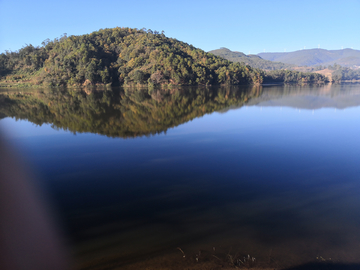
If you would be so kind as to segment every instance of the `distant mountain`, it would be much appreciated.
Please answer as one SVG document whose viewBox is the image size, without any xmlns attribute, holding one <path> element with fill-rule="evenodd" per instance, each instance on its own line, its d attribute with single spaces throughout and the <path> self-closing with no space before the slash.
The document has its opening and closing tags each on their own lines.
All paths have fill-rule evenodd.
<svg viewBox="0 0 360 270">
<path fill-rule="evenodd" d="M 289 64 L 300 66 L 332 65 L 335 63 L 345 67 L 360 66 L 360 50 L 347 49 L 339 50 L 312 49 L 302 50 L 291 52 L 286 52 L 264 53 L 260 53 L 256 55 L 270 61 L 277 61 Z"/>
<path fill-rule="evenodd" d="M 257 55 L 247 55 L 241 52 L 233 51 L 232 51 L 224 47 L 219 49 L 210 51 L 208 52 L 221 57 L 222 57 L 230 61 L 235 62 L 244 63 L 252 67 L 266 70 L 287 69 L 288 69 L 294 66 L 292 65 L 279 62 L 275 62 L 263 59 Z"/>
</svg>

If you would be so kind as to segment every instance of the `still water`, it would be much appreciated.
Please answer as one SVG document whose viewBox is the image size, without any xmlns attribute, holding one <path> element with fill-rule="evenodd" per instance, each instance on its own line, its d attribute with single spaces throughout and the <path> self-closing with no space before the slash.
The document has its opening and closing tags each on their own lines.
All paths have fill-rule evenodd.
<svg viewBox="0 0 360 270">
<path fill-rule="evenodd" d="M 251 254 L 260 265 L 284 268 L 321 260 L 358 265 L 360 261 L 360 85 L 234 87 L 210 88 L 183 88 L 168 90 L 134 90 L 130 89 L 94 90 L 0 90 L 0 128 L 10 142 L 32 165 L 58 214 L 79 269 L 112 269 L 159 257 L 174 256 L 181 261 L 184 252 L 188 264 L 201 261 L 207 253 L 223 264 L 230 264 L 229 256 L 242 258 Z M 152 269 L 158 269 L 155 262 L 148 262 Z"/>
</svg>

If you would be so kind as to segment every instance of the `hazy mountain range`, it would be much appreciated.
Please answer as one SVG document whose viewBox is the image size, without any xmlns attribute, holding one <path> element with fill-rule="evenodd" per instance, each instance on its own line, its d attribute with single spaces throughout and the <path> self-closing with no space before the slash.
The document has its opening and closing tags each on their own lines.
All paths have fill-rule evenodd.
<svg viewBox="0 0 360 270">
<path fill-rule="evenodd" d="M 245 55 L 244 53 L 232 51 L 226 48 L 223 48 L 211 51 L 209 52 L 235 62 L 243 62 L 253 67 L 270 70 L 287 68 L 288 69 L 295 66 L 316 66 L 321 65 L 326 66 L 336 64 L 346 67 L 360 66 L 360 50 L 348 49 L 336 50 L 314 49 L 302 50 L 291 52 L 260 53 L 256 55 Z"/>
<path fill-rule="evenodd" d="M 301 50 L 292 52 L 264 53 L 260 53 L 258 54 L 262 59 L 296 65 L 299 66 L 305 66 L 328 65 L 333 65 L 334 63 L 338 64 L 342 66 L 351 67 L 355 65 L 360 67 L 360 50 L 347 49 L 337 50 L 313 49 L 306 50 Z"/>
<path fill-rule="evenodd" d="M 226 48 L 222 47 L 222 48 L 215 50 L 210 51 L 208 52 L 221 57 L 233 62 L 237 62 L 241 63 L 242 62 L 252 67 L 257 68 L 268 70 L 283 69 L 289 69 L 294 66 L 293 65 L 280 62 L 275 62 L 274 60 L 268 61 L 270 60 L 266 60 L 261 57 L 257 55 L 247 55 L 241 52 L 233 51 L 230 50 Z"/>
</svg>

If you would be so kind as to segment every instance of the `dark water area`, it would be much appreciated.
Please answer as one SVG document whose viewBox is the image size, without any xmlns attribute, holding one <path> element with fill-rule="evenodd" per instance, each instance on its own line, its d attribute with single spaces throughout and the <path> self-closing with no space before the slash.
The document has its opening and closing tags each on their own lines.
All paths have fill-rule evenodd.
<svg viewBox="0 0 360 270">
<path fill-rule="evenodd" d="M 41 178 L 41 184 L 54 206 L 78 261 L 79 269 L 114 269 L 108 265 L 126 266 L 144 259 L 175 253 L 181 257 L 178 247 L 194 260 L 200 250 L 211 253 L 251 255 L 264 265 L 275 263 L 278 268 L 302 265 L 311 262 L 322 261 L 356 265 L 360 264 L 360 138 L 360 84 L 345 85 L 196 88 L 183 88 L 168 90 L 134 90 L 128 89 L 98 90 L 0 90 L 0 126 L 11 144 L 30 162 Z"/>
</svg>

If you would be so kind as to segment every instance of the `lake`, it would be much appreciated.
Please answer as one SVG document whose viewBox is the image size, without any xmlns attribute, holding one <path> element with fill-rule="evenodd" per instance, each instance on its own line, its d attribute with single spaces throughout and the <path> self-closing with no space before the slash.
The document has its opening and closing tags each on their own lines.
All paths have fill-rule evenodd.
<svg viewBox="0 0 360 270">
<path fill-rule="evenodd" d="M 115 89 L 106 90 L 0 89 L 0 127 L 10 144 L 30 163 L 59 218 L 78 269 L 182 269 L 199 264 L 231 266 L 262 266 L 276 268 L 289 268 L 322 261 L 360 267 L 360 124 L 360 84 L 330 85 L 318 86 L 281 85 L 277 86 L 186 87 L 167 90 L 129 89 Z"/>
</svg>

